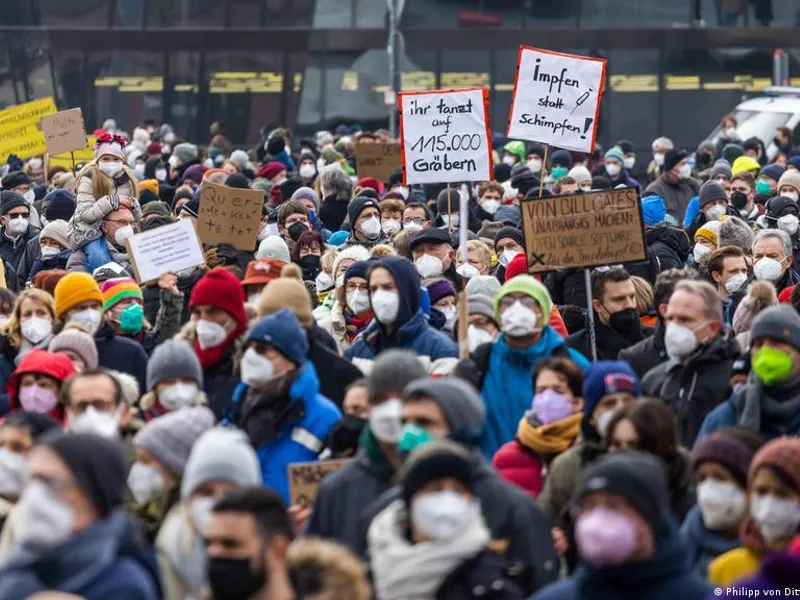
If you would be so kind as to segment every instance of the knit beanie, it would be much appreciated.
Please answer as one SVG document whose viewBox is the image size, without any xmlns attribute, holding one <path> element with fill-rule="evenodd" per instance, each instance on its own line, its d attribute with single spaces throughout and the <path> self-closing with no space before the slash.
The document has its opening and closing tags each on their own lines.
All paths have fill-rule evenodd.
<svg viewBox="0 0 800 600">
<path fill-rule="evenodd" d="M 272 235 L 262 240 L 256 253 L 256 259 L 269 258 L 279 260 L 285 263 L 291 262 L 290 253 L 287 244 L 280 236 Z"/>
<path fill-rule="evenodd" d="M 751 486 L 759 469 L 766 466 L 774 469 L 785 475 L 793 484 L 794 492 L 800 492 L 800 438 L 782 437 L 771 441 L 764 445 L 753 457 L 748 474 L 748 481 Z"/>
<path fill-rule="evenodd" d="M 744 147 L 737 143 L 728 143 L 723 147 L 722 154 L 722 158 L 732 165 L 736 160 L 744 154 Z"/>
<path fill-rule="evenodd" d="M 672 148 L 666 151 L 663 168 L 663 172 L 668 172 L 676 167 L 683 159 L 687 158 L 687 154 L 685 150 Z"/>
<path fill-rule="evenodd" d="M 130 278 L 117 278 L 105 281 L 102 285 L 101 290 L 103 294 L 103 310 L 107 311 L 113 308 L 117 304 L 126 299 L 134 299 L 143 305 L 144 302 L 142 290 L 134 280 Z"/>
<path fill-rule="evenodd" d="M 468 298 L 478 295 L 481 295 L 493 298 L 497 292 L 501 289 L 501 285 L 495 276 L 488 275 L 484 275 L 470 278 L 465 287 Z"/>
<path fill-rule="evenodd" d="M 442 439 L 425 444 L 412 451 L 407 458 L 398 476 L 402 491 L 401 496 L 407 506 L 410 506 L 413 496 L 427 484 L 434 481 L 447 478 L 454 478 L 463 484 L 471 492 L 473 488 L 471 461 L 470 455 L 467 449 L 455 442 L 446 439 Z"/>
<path fill-rule="evenodd" d="M 519 253 L 507 264 L 505 271 L 505 282 L 507 282 L 519 275 L 528 274 L 528 261 L 525 253 Z"/>
<path fill-rule="evenodd" d="M 172 474 L 178 479 L 182 478 L 186 464 L 193 446 L 202 434 L 214 427 L 215 419 L 213 412 L 205 406 L 192 406 L 169 412 L 146 423 L 136 434 L 133 439 L 134 447 L 144 449 L 151 454 Z"/>
<path fill-rule="evenodd" d="M 451 433 L 450 437 L 455 440 L 467 445 L 477 444 L 482 432 L 485 421 L 485 405 L 473 386 L 458 378 L 440 378 L 426 377 L 409 383 L 404 390 L 401 398 L 404 402 L 415 396 L 424 396 L 437 404 L 444 415 Z"/>
<path fill-rule="evenodd" d="M 467 312 L 468 316 L 478 314 L 482 315 L 486 317 L 497 326 L 498 324 L 494 311 L 491 298 L 481 295 L 475 295 L 468 298 L 468 308 Z"/>
<path fill-rule="evenodd" d="M 306 199 L 312 201 L 315 207 L 315 210 L 319 211 L 319 205 L 320 201 L 319 197 L 315 191 L 311 188 L 307 187 L 301 187 L 294 191 L 291 197 L 291 200 L 302 200 Z"/>
<path fill-rule="evenodd" d="M 513 240 L 523 247 L 525 246 L 524 239 L 522 231 L 514 227 L 506 226 L 498 231 L 494 238 L 494 243 L 495 251 L 497 248 L 497 243 L 503 239 L 508 238 Z"/>
<path fill-rule="evenodd" d="M 42 229 L 38 240 L 49 239 L 55 241 L 60 245 L 62 249 L 70 249 L 71 245 L 69 242 L 69 227 L 67 221 L 58 219 L 50 222 Z"/>
<path fill-rule="evenodd" d="M 364 246 L 358 245 L 353 245 L 341 250 L 334 259 L 331 272 L 334 278 L 342 261 L 347 260 L 351 260 L 357 262 L 367 261 L 370 257 L 369 251 Z"/>
<path fill-rule="evenodd" d="M 196 489 L 206 482 L 217 480 L 229 481 L 240 487 L 261 487 L 262 483 L 261 468 L 257 457 L 245 434 L 238 429 L 215 427 L 202 434 L 194 444 L 184 469 L 181 485 L 181 500 L 187 500 Z"/>
<path fill-rule="evenodd" d="M 446 297 L 451 296 L 456 297 L 456 291 L 451 282 L 446 279 L 440 279 L 435 281 L 434 281 L 426 286 L 430 299 L 431 304 L 433 305 L 440 300 Z"/>
<path fill-rule="evenodd" d="M 98 354 L 95 341 L 93 337 L 87 333 L 78 329 L 71 328 L 67 328 L 53 338 L 48 347 L 49 352 L 54 353 L 61 351 L 71 351 L 78 355 L 86 365 L 86 369 L 97 369 L 99 363 Z"/>
<path fill-rule="evenodd" d="M 238 166 L 241 171 L 243 171 L 248 167 L 249 159 L 246 151 L 239 149 L 232 151 L 230 156 L 230 160 Z"/>
<path fill-rule="evenodd" d="M 707 181 L 700 187 L 699 196 L 699 200 L 701 209 L 709 203 L 713 201 L 720 200 L 727 202 L 728 198 L 724 188 L 718 183 L 714 181 Z"/>
<path fill-rule="evenodd" d="M 217 307 L 222 309 L 242 327 L 246 326 L 248 321 L 244 305 L 245 301 L 244 291 L 239 280 L 227 270 L 221 267 L 216 267 L 199 279 L 192 290 L 189 305 L 189 310 L 198 305 L 208 305 Z"/>
<path fill-rule="evenodd" d="M 760 175 L 767 177 L 777 183 L 781 178 L 785 171 L 784 167 L 780 165 L 776 164 L 769 164 L 761 169 Z"/>
<path fill-rule="evenodd" d="M 743 220 L 734 216 L 728 216 L 722 223 L 719 230 L 718 237 L 719 247 L 732 246 L 740 248 L 749 254 L 754 241 L 755 235 L 751 227 Z"/>
<path fill-rule="evenodd" d="M 101 517 L 106 518 L 116 509 L 122 506 L 126 489 L 127 467 L 123 447 L 119 441 L 105 438 L 93 434 L 75 433 L 65 433 L 55 431 L 42 437 L 39 441 L 39 445 L 47 447 L 59 456 L 72 473 L 79 489 L 86 494 Z"/>
<path fill-rule="evenodd" d="M 757 280 L 750 284 L 744 297 L 736 308 L 731 324 L 734 332 L 737 335 L 750 330 L 756 317 L 771 306 L 776 306 L 778 302 L 774 286 L 770 282 Z M 750 341 L 754 339 L 751 332 Z"/>
<path fill-rule="evenodd" d="M 367 273 L 371 264 L 369 261 L 358 261 L 349 266 L 344 273 L 344 283 L 346 284 L 348 280 L 355 277 L 367 279 Z"/>
<path fill-rule="evenodd" d="M 732 176 L 731 164 L 727 160 L 723 159 L 718 159 L 714 164 L 710 172 L 709 179 L 713 181 L 717 177 L 721 175 L 725 176 L 729 181 Z"/>
<path fill-rule="evenodd" d="M 174 146 L 173 153 L 185 164 L 190 163 L 198 158 L 198 149 L 196 145 L 188 143 L 182 143 Z"/>
<path fill-rule="evenodd" d="M 800 193 L 800 171 L 794 169 L 786 170 L 780 178 L 778 183 L 777 190 L 779 191 L 785 186 L 790 186 Z"/>
<path fill-rule="evenodd" d="M 308 347 L 307 335 L 294 313 L 290 309 L 285 308 L 262 318 L 253 325 L 246 335 L 246 342 L 260 342 L 271 346 L 277 350 L 287 359 L 299 366 L 306 362 Z"/>
<path fill-rule="evenodd" d="M 145 205 L 142 210 L 142 217 L 144 218 L 150 215 L 157 215 L 166 217 L 170 217 L 172 213 L 170 207 L 166 202 L 158 201 L 152 201 Z"/>
<path fill-rule="evenodd" d="M 710 242 L 716 247 L 718 246 L 718 233 L 722 224 L 720 221 L 709 221 L 699 228 L 695 234 L 694 239 L 695 242 L 700 239 L 704 239 Z"/>
<path fill-rule="evenodd" d="M 27 207 L 28 205 L 23 196 L 15 192 L 4 190 L 0 192 L 0 215 L 4 215 L 8 213 L 13 209 L 19 207 Z"/>
<path fill-rule="evenodd" d="M 638 451 L 628 451 L 609 454 L 590 465 L 583 473 L 576 498 L 576 502 L 580 502 L 584 497 L 596 492 L 608 492 L 622 497 L 636 510 L 651 527 L 657 540 L 666 534 L 671 517 L 668 502 L 669 495 L 667 480 L 667 471 L 665 463 L 653 455 Z"/>
<path fill-rule="evenodd" d="M 351 228 L 355 228 L 355 225 L 360 214 L 366 209 L 371 207 L 380 211 L 378 201 L 372 198 L 364 196 L 358 196 L 350 201 L 347 208 L 348 212 L 348 221 L 350 224 Z"/>
<path fill-rule="evenodd" d="M 23 170 L 12 170 L 0 178 L 0 188 L 7 190 L 23 185 L 30 185 L 33 183 L 29 176 Z M 21 169 L 21 162 L 20 167 Z"/>
<path fill-rule="evenodd" d="M 56 286 L 54 295 L 55 305 L 55 314 L 56 318 L 60 318 L 73 307 L 83 302 L 94 301 L 103 304 L 104 298 L 99 286 L 93 277 L 87 273 L 83 272 L 71 272 L 59 280 Z"/>
<path fill-rule="evenodd" d="M 95 155 L 95 160 L 98 160 L 104 156 L 113 156 L 121 160 L 125 161 L 125 154 L 123 149 L 125 144 L 124 140 L 120 141 L 122 138 L 107 136 L 106 135 L 107 141 L 97 142 L 94 147 Z"/>
<path fill-rule="evenodd" d="M 585 166 L 579 165 L 574 167 L 568 172 L 568 176 L 574 180 L 579 184 L 587 181 L 591 182 L 592 178 L 591 172 Z"/>
<path fill-rule="evenodd" d="M 262 291 L 258 307 L 258 314 L 262 317 L 270 315 L 282 309 L 288 308 L 293 312 L 303 328 L 311 328 L 313 321 L 311 299 L 307 290 L 300 279 L 293 277 L 282 276 L 267 284 Z"/>
<path fill-rule="evenodd" d="M 614 159 L 618 161 L 622 164 L 624 160 L 624 154 L 622 150 L 619 146 L 614 146 L 605 152 L 604 157 L 606 161 L 609 159 Z"/>
<path fill-rule="evenodd" d="M 140 191 L 149 191 L 157 197 L 159 196 L 159 183 L 157 179 L 145 179 L 137 183 Z"/>
<path fill-rule="evenodd" d="M 552 308 L 552 301 L 548 290 L 543 284 L 533 277 L 529 275 L 519 275 L 504 284 L 494 298 L 494 305 L 495 313 L 499 316 L 499 305 L 502 298 L 509 294 L 514 292 L 527 294 L 536 300 L 540 307 L 542 312 L 542 319 L 544 324 L 548 324 Z"/>
<path fill-rule="evenodd" d="M 779 342 L 785 343 L 800 351 L 800 314 L 790 305 L 780 305 L 768 308 L 759 313 L 753 322 L 750 331 L 750 338 L 751 344 L 760 338 L 767 337 Z"/>
<path fill-rule="evenodd" d="M 270 180 L 280 173 L 282 171 L 286 171 L 286 167 L 281 163 L 277 161 L 272 161 L 263 165 L 258 169 L 257 174 L 258 177 L 263 178 Z"/>
<path fill-rule="evenodd" d="M 695 471 L 703 462 L 716 462 L 728 469 L 737 481 L 743 488 L 747 487 L 748 471 L 755 452 L 742 441 L 723 430 L 712 433 L 698 440 L 692 451 L 692 467 Z"/>
<path fill-rule="evenodd" d="M 56 189 L 48 194 L 45 198 L 43 203 L 46 207 L 44 214 L 48 222 L 52 222 L 58 220 L 69 221 L 75 212 L 76 202 L 75 196 L 69 190 L 63 189 Z"/>
<path fill-rule="evenodd" d="M 583 386 L 584 412 L 587 419 L 591 418 L 596 407 L 602 398 L 611 393 L 624 392 L 630 393 L 637 397 L 641 396 L 641 384 L 638 376 L 626 361 L 598 361 L 591 364 L 584 374 Z"/>
<path fill-rule="evenodd" d="M 205 171 L 205 169 L 202 165 L 198 164 L 193 164 L 186 169 L 183 174 L 181 182 L 185 183 L 188 179 L 189 180 L 198 184 L 202 182 Z"/>
<path fill-rule="evenodd" d="M 367 395 L 369 403 L 374 403 L 385 398 L 386 394 L 398 395 L 413 381 L 426 377 L 426 371 L 415 352 L 409 350 L 397 349 L 389 349 L 379 354 L 373 364 L 372 369 L 367 379 Z"/>
<path fill-rule="evenodd" d="M 736 158 L 732 164 L 732 173 L 734 176 L 742 172 L 752 171 L 757 172 L 759 171 L 761 167 L 757 160 L 751 157 L 742 155 Z"/>
<path fill-rule="evenodd" d="M 572 156 L 569 151 L 565 150 L 558 150 L 551 152 L 550 162 L 553 167 L 560 166 L 569 169 L 571 168 L 573 163 Z"/>
<path fill-rule="evenodd" d="M 195 381 L 199 388 L 203 388 L 203 371 L 196 354 L 189 343 L 184 340 L 173 339 L 167 340 L 156 347 L 147 363 L 147 390 L 152 391 L 162 380 L 173 377 L 178 377 Z"/>
</svg>

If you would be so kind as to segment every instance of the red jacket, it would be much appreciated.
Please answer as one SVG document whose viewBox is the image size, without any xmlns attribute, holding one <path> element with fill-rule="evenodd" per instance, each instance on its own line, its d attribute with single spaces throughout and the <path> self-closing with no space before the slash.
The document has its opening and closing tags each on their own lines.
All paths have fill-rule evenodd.
<svg viewBox="0 0 800 600">
<path fill-rule="evenodd" d="M 19 382 L 23 375 L 33 373 L 46 375 L 54 379 L 60 384 L 76 373 L 71 361 L 63 354 L 53 353 L 39 349 L 32 349 L 24 358 L 8 380 L 7 387 L 10 403 L 10 412 L 21 409 L 18 400 Z M 65 415 L 64 407 L 60 403 L 48 414 L 61 423 L 64 423 Z"/>
<path fill-rule="evenodd" d="M 545 465 L 539 456 L 528 450 L 519 442 L 515 439 L 505 444 L 497 451 L 492 460 L 492 465 L 504 479 L 518 486 L 535 500 L 541 492 L 545 478 L 543 474 Z"/>
</svg>

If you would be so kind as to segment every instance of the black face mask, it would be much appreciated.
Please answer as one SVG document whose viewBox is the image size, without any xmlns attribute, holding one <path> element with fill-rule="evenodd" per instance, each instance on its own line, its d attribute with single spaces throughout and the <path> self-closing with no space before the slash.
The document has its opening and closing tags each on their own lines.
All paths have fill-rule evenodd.
<svg viewBox="0 0 800 600">
<path fill-rule="evenodd" d="M 304 232 L 309 231 L 308 224 L 303 221 L 298 221 L 291 225 L 288 229 L 289 235 L 292 240 L 296 242 L 299 238 Z"/>
<path fill-rule="evenodd" d="M 733 191 L 731 194 L 730 199 L 732 206 L 738 210 L 743 210 L 746 206 L 748 202 L 748 196 L 742 192 L 738 191 Z"/>
<path fill-rule="evenodd" d="M 299 259 L 298 263 L 302 270 L 308 273 L 312 281 L 318 275 L 321 269 L 321 257 L 316 255 L 307 255 Z"/>
<path fill-rule="evenodd" d="M 214 600 L 244 600 L 254 595 L 265 586 L 267 579 L 265 571 L 261 568 L 253 572 L 250 558 L 221 558 L 209 557 L 207 568 L 210 586 Z"/>
<path fill-rule="evenodd" d="M 609 326 L 615 331 L 623 335 L 629 334 L 638 330 L 640 326 L 638 313 L 635 308 L 628 308 L 611 314 L 609 321 Z"/>
<path fill-rule="evenodd" d="M 347 455 L 356 449 L 361 434 L 363 429 L 366 424 L 366 420 L 351 414 L 345 414 L 342 419 L 331 431 L 328 437 L 327 444 L 333 453 L 337 456 Z"/>
</svg>

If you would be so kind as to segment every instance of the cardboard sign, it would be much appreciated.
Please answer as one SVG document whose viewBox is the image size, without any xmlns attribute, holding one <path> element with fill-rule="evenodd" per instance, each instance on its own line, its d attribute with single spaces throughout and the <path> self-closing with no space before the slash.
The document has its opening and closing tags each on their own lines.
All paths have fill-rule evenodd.
<svg viewBox="0 0 800 600">
<path fill-rule="evenodd" d="M 49 156 L 49 166 L 52 167 L 57 165 L 62 166 L 69 171 L 72 171 L 73 161 L 75 165 L 84 164 L 94 159 L 94 152 L 93 147 L 97 140 L 96 136 L 87 136 L 87 145 L 72 152 L 67 152 Z"/>
<path fill-rule="evenodd" d="M 348 463 L 350 459 L 339 459 L 333 460 L 290 464 L 287 468 L 287 472 L 291 505 L 298 505 L 304 508 L 312 506 L 324 477 L 338 470 Z"/>
<path fill-rule="evenodd" d="M 158 279 L 161 275 L 171 272 L 176 273 L 182 270 L 205 264 L 204 253 L 193 222 L 189 219 L 184 219 L 175 223 L 134 235 L 125 242 L 137 282 L 141 284 Z"/>
<path fill-rule="evenodd" d="M 255 248 L 263 204 L 265 200 L 264 194 L 261 190 L 233 188 L 205 180 L 202 185 L 202 192 L 197 222 L 200 238 L 203 243 L 212 246 L 222 243 L 230 244 L 239 250 L 251 251 Z"/>
<path fill-rule="evenodd" d="M 484 88 L 470 88 L 465 89 L 399 93 L 400 133 L 404 181 L 406 185 L 432 183 L 486 181 L 493 179 L 492 153 L 488 101 L 488 91 Z"/>
<path fill-rule="evenodd" d="M 646 260 L 646 252 L 643 223 L 638 188 L 625 188 L 541 199 L 522 200 L 523 229 L 530 273 L 565 268 L 577 268 L 619 264 Z"/>
<path fill-rule="evenodd" d="M 41 117 L 41 126 L 49 153 L 54 154 L 64 153 L 82 149 L 86 146 L 86 136 L 82 113 L 80 107 L 68 110 Z"/>
<path fill-rule="evenodd" d="M 402 160 L 400 144 L 392 143 L 356 143 L 356 151 L 357 171 L 359 178 L 368 177 L 373 177 L 382 182 L 388 182 L 389 178 L 393 172 L 402 167 Z"/>
<path fill-rule="evenodd" d="M 605 80 L 606 60 L 554 52 L 530 47 L 520 46 L 516 76 L 507 132 L 507 137 L 551 144 L 564 149 L 589 153 L 594 149 L 599 109 Z"/>
<path fill-rule="evenodd" d="M 46 97 L 38 100 L 8 108 L 0 111 L 0 162 L 6 162 L 9 155 L 13 154 L 22 159 L 45 154 L 47 149 L 44 135 L 40 128 L 40 120 L 42 116 L 58 112 L 53 97 Z"/>
</svg>

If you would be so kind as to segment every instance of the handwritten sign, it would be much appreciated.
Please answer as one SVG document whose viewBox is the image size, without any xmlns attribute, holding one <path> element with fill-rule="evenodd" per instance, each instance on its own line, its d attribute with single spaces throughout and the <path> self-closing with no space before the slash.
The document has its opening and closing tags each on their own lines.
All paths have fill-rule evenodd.
<svg viewBox="0 0 800 600">
<path fill-rule="evenodd" d="M 233 188 L 205 180 L 202 185 L 202 192 L 197 222 L 200 238 L 204 244 L 215 246 L 221 243 L 231 244 L 239 250 L 252 251 L 255 247 L 264 199 L 264 193 L 260 190 Z"/>
<path fill-rule="evenodd" d="M 87 136 L 87 144 L 83 147 L 72 152 L 67 152 L 49 156 L 49 168 L 58 165 L 63 167 L 70 171 L 72 170 L 73 160 L 75 165 L 77 165 L 88 162 L 94 159 L 94 152 L 93 147 L 97 140 L 96 136 Z"/>
<path fill-rule="evenodd" d="M 0 111 L 0 162 L 5 162 L 10 154 L 14 154 L 23 159 L 44 154 L 48 151 L 45 139 L 39 123 L 42 116 L 57 112 L 56 104 L 51 96 L 8 108 Z"/>
<path fill-rule="evenodd" d="M 184 219 L 174 223 L 134 235 L 126 240 L 126 245 L 137 282 L 141 284 L 158 279 L 162 275 L 169 272 L 177 273 L 182 270 L 205 264 L 204 253 L 193 222 L 189 219 Z"/>
<path fill-rule="evenodd" d="M 521 46 L 519 52 L 516 76 L 507 132 L 507 137 L 551 144 L 564 149 L 590 153 L 594 148 L 599 110 L 605 80 L 606 60 L 561 53 Z"/>
<path fill-rule="evenodd" d="M 349 459 L 332 460 L 289 464 L 287 470 L 291 505 L 300 505 L 302 508 L 312 507 L 323 479 L 328 475 L 338 470 L 348 463 Z"/>
<path fill-rule="evenodd" d="M 488 90 L 480 88 L 399 93 L 400 131 L 404 180 L 406 185 L 413 184 L 452 182 L 487 181 L 493 178 L 491 138 L 489 127 Z"/>
<path fill-rule="evenodd" d="M 393 172 L 402 167 L 402 159 L 400 145 L 395 143 L 356 143 L 356 150 L 357 172 L 359 177 L 373 177 L 382 182 L 388 182 L 389 178 Z"/>
<path fill-rule="evenodd" d="M 57 154 L 81 149 L 85 147 L 87 142 L 86 137 L 83 116 L 80 108 L 76 108 L 41 117 L 41 127 L 50 154 Z"/>
<path fill-rule="evenodd" d="M 643 223 L 638 189 L 632 188 L 617 189 L 541 199 L 522 200 L 523 229 L 530 273 L 564 268 L 576 268 L 618 264 L 646 260 Z"/>
</svg>

